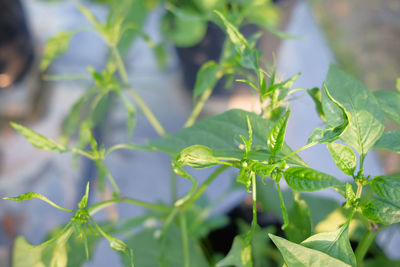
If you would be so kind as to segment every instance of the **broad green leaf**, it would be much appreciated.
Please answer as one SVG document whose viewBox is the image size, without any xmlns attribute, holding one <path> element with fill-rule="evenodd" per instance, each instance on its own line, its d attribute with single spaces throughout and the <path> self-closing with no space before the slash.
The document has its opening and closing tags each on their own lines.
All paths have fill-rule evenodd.
<svg viewBox="0 0 400 267">
<path fill-rule="evenodd" d="M 27 242 L 24 237 L 21 236 L 17 237 L 14 244 L 12 262 L 13 260 L 13 267 L 25 267 L 29 266 L 36 267 L 66 267 L 68 262 L 67 251 L 65 247 L 65 244 L 73 232 L 71 228 L 63 232 L 55 238 L 39 245 L 32 245 Z"/>
<path fill-rule="evenodd" d="M 253 266 L 252 261 L 252 255 L 250 241 L 248 240 L 246 235 L 239 235 L 234 238 L 234 240 L 232 246 L 226 257 L 219 261 L 216 265 L 218 267 L 228 266 L 247 267 L 251 267 Z"/>
<path fill-rule="evenodd" d="M 375 97 L 377 98 L 378 102 L 386 117 L 400 125 L 400 92 L 398 91 L 393 91 L 381 90 L 374 93 Z"/>
<path fill-rule="evenodd" d="M 289 222 L 288 226 L 284 230 L 285 234 L 288 240 L 297 243 L 299 243 L 307 238 L 311 235 L 312 225 L 310 214 L 310 210 L 307 204 L 304 200 L 300 199 L 297 197 L 295 201 L 289 211 Z"/>
<path fill-rule="evenodd" d="M 318 144 L 334 142 L 342 135 L 349 125 L 349 120 L 350 114 L 347 114 L 343 106 L 338 102 L 334 99 L 332 97 L 324 84 L 324 90 L 325 94 L 332 102 L 341 112 L 341 121 L 339 121 L 333 126 L 328 126 L 324 129 L 317 128 L 312 131 L 308 140 L 307 144 Z"/>
<path fill-rule="evenodd" d="M 350 244 L 348 233 L 348 225 L 346 224 L 334 232 L 320 233 L 312 236 L 303 241 L 301 244 L 302 245 L 309 248 L 320 251 L 327 254 L 348 264 L 354 267 L 356 266 L 356 259 L 354 253 Z"/>
<path fill-rule="evenodd" d="M 74 210 L 67 209 L 60 206 L 56 204 L 44 196 L 38 193 L 32 192 L 28 192 L 15 197 L 5 197 L 2 199 L 8 200 L 19 201 L 23 201 L 33 199 L 39 199 L 47 203 L 56 208 L 66 211 L 72 212 Z"/>
<path fill-rule="evenodd" d="M 400 132 L 398 129 L 397 131 L 393 131 L 384 133 L 374 146 L 376 148 L 382 148 L 390 150 L 397 153 L 400 153 Z"/>
<path fill-rule="evenodd" d="M 399 207 L 400 207 L 400 177 L 384 176 L 378 176 L 373 179 L 369 182 L 372 188 L 378 196 L 379 196 L 383 199 L 392 203 Z"/>
<path fill-rule="evenodd" d="M 194 45 L 200 42 L 206 33 L 207 27 L 207 22 L 200 20 L 188 19 L 184 17 L 180 16 L 175 16 L 169 13 L 166 13 L 162 20 L 162 30 L 165 36 L 173 41 L 176 46 L 181 47 L 189 47 Z"/>
<path fill-rule="evenodd" d="M 211 149 L 205 146 L 201 145 L 193 145 L 182 150 L 177 159 L 178 164 L 182 166 L 188 165 L 195 168 L 204 168 L 212 166 L 218 164 L 218 162 L 217 158 L 215 158 Z"/>
<path fill-rule="evenodd" d="M 12 122 L 11 121 L 11 126 L 21 134 L 35 147 L 39 149 L 45 150 L 56 151 L 61 153 L 64 152 L 68 151 L 68 148 L 63 145 L 58 143 L 51 139 L 39 134 L 32 130 L 19 124 Z"/>
<path fill-rule="evenodd" d="M 212 150 L 215 157 L 219 158 L 227 157 L 241 160 L 243 156 L 243 151 L 240 145 L 242 142 L 240 135 L 246 136 L 248 133 L 248 126 L 245 118 L 248 116 L 253 129 L 253 140 L 252 144 L 253 150 L 249 155 L 249 160 L 257 160 L 264 161 L 268 159 L 270 154 L 267 144 L 266 135 L 272 128 L 274 123 L 268 120 L 262 118 L 256 114 L 240 110 L 231 110 L 221 114 L 213 116 L 197 122 L 193 126 L 185 128 L 162 139 L 154 140 L 150 141 L 150 147 L 172 155 L 175 158 L 183 149 L 192 145 L 202 145 L 208 147 Z M 288 158 L 288 164 L 305 165 L 305 163 L 297 156 Z M 285 143 L 282 149 L 278 156 L 282 156 L 291 152 L 291 150 Z"/>
<path fill-rule="evenodd" d="M 333 159 L 337 167 L 346 174 L 349 175 L 353 175 L 355 169 L 357 164 L 357 160 L 355 155 L 352 149 L 344 145 L 337 143 L 329 143 L 328 142 L 327 147 L 330 152 Z"/>
<path fill-rule="evenodd" d="M 213 90 L 219 78 L 218 75 L 219 70 L 220 72 L 220 66 L 214 61 L 209 61 L 205 63 L 204 63 L 198 72 L 197 75 L 195 86 L 193 92 L 193 98 L 194 100 L 208 90 Z"/>
<path fill-rule="evenodd" d="M 287 266 L 305 267 L 314 266 L 325 266 L 346 267 L 351 266 L 342 261 L 317 250 L 311 249 L 295 243 L 289 241 L 283 238 L 270 234 L 269 236 L 281 253 L 284 259 Z"/>
<path fill-rule="evenodd" d="M 313 88 L 308 90 L 307 91 L 307 92 L 311 97 L 313 100 L 315 104 L 316 110 L 318 114 L 324 122 L 326 120 L 322 105 L 322 95 L 320 90 L 318 89 L 320 88 Z"/>
<path fill-rule="evenodd" d="M 284 172 L 284 176 L 287 183 L 291 188 L 297 191 L 304 192 L 309 192 L 321 190 L 330 187 L 339 187 L 343 185 L 339 180 L 332 176 L 310 168 L 300 167 L 290 167 Z"/>
<path fill-rule="evenodd" d="M 164 240 L 159 238 L 159 230 L 155 229 L 146 229 L 128 238 L 125 242 L 135 251 L 134 265 L 140 267 L 169 266 L 180 267 L 184 267 L 182 240 L 181 237 L 181 232 L 179 228 L 172 224 L 168 229 Z M 205 267 L 209 266 L 200 246 L 196 240 L 189 237 L 189 250 L 191 266 L 201 267 Z M 123 260 L 124 266 L 129 266 L 126 260 Z"/>
<path fill-rule="evenodd" d="M 270 158 L 273 160 L 278 152 L 282 149 L 284 142 L 285 134 L 288 121 L 290 114 L 290 110 L 288 110 L 285 114 L 285 115 L 281 117 L 275 125 L 274 125 L 269 134 L 267 141 L 268 146 L 271 152 L 271 154 Z"/>
<path fill-rule="evenodd" d="M 54 59 L 64 54 L 68 49 L 71 37 L 75 34 L 72 32 L 68 32 L 60 31 L 53 37 L 48 40 L 46 46 L 45 46 L 42 59 L 40 63 L 40 67 L 39 67 L 42 72 L 46 70 Z"/>
<path fill-rule="evenodd" d="M 370 149 L 382 135 L 384 128 L 384 117 L 378 102 L 372 93 L 362 84 L 354 78 L 337 67 L 331 64 L 325 83 L 328 91 L 332 98 L 342 105 L 349 116 L 349 126 L 345 131 L 341 137 L 344 142 L 352 147 L 364 158 Z M 324 111 L 328 125 L 338 125 L 341 120 L 342 111 L 328 98 L 325 92 L 323 92 L 322 102 Z"/>
<path fill-rule="evenodd" d="M 362 212 L 364 216 L 373 221 L 387 225 L 388 225 L 400 222 L 400 208 L 388 203 L 378 200 L 373 200 L 365 203 L 361 206 Z"/>
</svg>

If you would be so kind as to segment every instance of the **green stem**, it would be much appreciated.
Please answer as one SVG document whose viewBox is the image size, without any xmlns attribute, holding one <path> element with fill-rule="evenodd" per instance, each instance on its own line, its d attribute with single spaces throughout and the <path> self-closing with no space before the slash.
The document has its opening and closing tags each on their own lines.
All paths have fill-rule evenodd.
<svg viewBox="0 0 400 267">
<path fill-rule="evenodd" d="M 279 182 L 276 181 L 277 188 L 279 195 L 280 201 L 280 205 L 282 212 L 284 223 L 282 226 L 282 230 L 284 230 L 289 224 L 289 220 L 286 208 L 284 202 L 284 200 L 282 192 L 280 187 Z"/>
<path fill-rule="evenodd" d="M 224 171 L 229 167 L 227 166 L 221 166 L 211 174 L 207 179 L 198 189 L 194 194 L 191 199 L 186 202 L 182 208 L 184 210 L 186 209 L 196 201 L 202 194 L 206 189 L 211 182 Z"/>
<path fill-rule="evenodd" d="M 108 170 L 108 173 L 107 177 L 109 181 L 114 189 L 115 193 L 119 196 L 121 196 L 121 192 L 119 187 L 111 173 Z"/>
<path fill-rule="evenodd" d="M 208 88 L 201 96 L 199 100 L 196 104 L 192 111 L 192 112 L 184 125 L 185 128 L 188 127 L 192 126 L 203 109 L 204 105 L 211 95 L 213 90 L 213 88 Z"/>
<path fill-rule="evenodd" d="M 189 267 L 190 265 L 190 259 L 189 248 L 188 237 L 186 221 L 183 211 L 180 214 L 180 221 L 181 229 L 182 241 L 183 251 L 184 261 L 184 265 L 185 267 Z"/>
<path fill-rule="evenodd" d="M 289 158 L 294 155 L 301 151 L 311 147 L 315 145 L 315 143 L 310 143 L 286 155 L 282 158 L 279 160 L 282 161 L 286 159 Z"/>
<path fill-rule="evenodd" d="M 77 148 L 73 148 L 72 147 L 71 152 L 78 154 L 79 154 L 88 158 L 92 160 L 93 160 L 97 159 L 91 154 L 83 150 Z"/>
<path fill-rule="evenodd" d="M 376 236 L 379 232 L 379 230 L 375 231 L 371 231 L 367 230 L 359 244 L 356 249 L 355 254 L 356 258 L 357 266 L 358 267 L 362 266 L 362 263 L 363 259 L 368 251 L 369 248 L 373 242 Z"/>
<path fill-rule="evenodd" d="M 171 168 L 171 199 L 172 203 L 175 203 L 178 198 L 177 189 L 177 175 Z"/>
<path fill-rule="evenodd" d="M 200 97 L 192 111 L 192 112 L 187 120 L 184 125 L 184 128 L 192 126 L 200 114 L 203 109 L 206 102 L 208 100 L 212 93 L 214 88 L 207 88 Z M 223 72 L 221 68 L 220 69 L 217 73 L 216 77 L 217 81 L 222 77 L 224 73 Z M 220 66 L 222 65 L 222 62 L 219 62 Z"/>
<path fill-rule="evenodd" d="M 174 208 L 164 205 L 158 204 L 154 204 L 137 200 L 135 199 L 123 197 L 124 198 L 116 198 L 109 200 L 103 201 L 93 205 L 88 208 L 88 212 L 92 215 L 103 209 L 108 206 L 114 204 L 121 202 L 129 203 L 132 204 L 144 207 L 150 209 L 160 211 L 170 212 Z"/>
<path fill-rule="evenodd" d="M 159 135 L 163 136 L 167 135 L 164 129 L 158 120 L 145 102 L 136 91 L 132 88 L 128 88 L 129 93 L 130 93 L 142 111 L 153 127 Z M 120 75 L 124 85 L 128 87 L 129 83 L 129 79 L 125 66 L 123 62 L 120 54 L 117 48 L 118 47 L 111 47 L 112 52 L 115 58 Z"/>
<path fill-rule="evenodd" d="M 150 123 L 156 131 L 160 136 L 165 136 L 166 132 L 161 124 L 147 105 L 137 92 L 132 88 L 128 88 L 128 91 L 132 96 Z"/>
<path fill-rule="evenodd" d="M 252 201 L 253 217 L 251 227 L 251 231 L 254 233 L 255 228 L 257 224 L 257 199 L 256 194 L 257 196 L 256 187 L 256 177 L 255 173 L 252 172 L 251 177 L 252 175 Z"/>
</svg>

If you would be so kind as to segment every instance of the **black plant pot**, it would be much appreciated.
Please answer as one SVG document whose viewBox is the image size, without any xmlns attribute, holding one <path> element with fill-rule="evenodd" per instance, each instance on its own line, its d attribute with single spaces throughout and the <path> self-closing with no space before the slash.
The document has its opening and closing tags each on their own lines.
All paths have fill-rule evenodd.
<svg viewBox="0 0 400 267">
<path fill-rule="evenodd" d="M 0 0 L 0 89 L 8 87 L 22 79 L 23 76 L 27 73 L 33 62 L 34 56 L 34 50 L 32 40 L 27 25 L 22 5 L 19 0 Z"/>
</svg>

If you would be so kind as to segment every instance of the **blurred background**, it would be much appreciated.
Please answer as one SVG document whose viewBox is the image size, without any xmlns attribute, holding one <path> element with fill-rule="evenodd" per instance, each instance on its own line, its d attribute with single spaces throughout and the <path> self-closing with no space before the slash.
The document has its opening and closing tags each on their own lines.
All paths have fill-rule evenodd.
<svg viewBox="0 0 400 267">
<path fill-rule="evenodd" d="M 73 104 L 91 85 L 87 65 L 101 70 L 107 63 L 107 48 L 101 38 L 90 32 L 79 32 L 72 38 L 66 53 L 60 57 L 43 73 L 39 69 L 44 47 L 48 39 L 59 32 L 88 27 L 89 23 L 74 5 L 74 1 L 0 0 L 0 197 L 18 195 L 29 191 L 41 193 L 63 207 L 74 208 L 82 195 L 86 181 L 96 178 L 94 166 L 83 159 L 76 161 L 71 154 L 56 154 L 35 149 L 9 126 L 9 121 L 16 121 L 56 140 L 61 138 L 61 125 Z M 400 1 L 346 0 L 279 0 L 274 3 L 271 13 L 266 14 L 277 28 L 297 38 L 281 39 L 266 31 L 258 45 L 266 61 L 272 63 L 275 54 L 278 74 L 285 79 L 301 71 L 296 87 L 311 88 L 321 86 L 330 63 L 334 62 L 363 82 L 371 90 L 395 90 L 395 78 L 400 76 Z M 218 59 L 219 51 L 213 46 L 225 37 L 221 31 L 209 26 L 191 40 L 168 35 L 168 30 L 159 29 L 161 22 L 166 19 L 164 7 L 157 6 L 147 13 L 136 12 L 133 16 L 155 43 L 166 42 L 169 36 L 177 47 L 170 42 L 166 47 L 167 60 L 161 61 L 141 38 L 136 38 L 132 45 L 122 47 L 130 81 L 152 109 L 169 133 L 181 129 L 192 107 L 191 91 L 198 66 L 210 59 Z M 170 168 L 168 156 L 155 152 L 119 151 L 107 158 L 106 164 L 126 195 L 150 202 L 169 201 L 171 195 L 169 182 Z M 19 203 L 0 200 L 0 266 L 10 265 L 12 244 L 17 235 L 23 235 L 30 243 L 39 244 L 52 228 L 68 221 L 70 215 L 35 200 Z M 115 102 L 112 109 L 96 133 L 96 137 L 107 146 L 132 140 L 140 144 L 158 136 L 142 114 L 138 111 L 136 128 L 133 138 L 126 133 L 126 115 L 121 103 Z M 309 134 L 308 130 L 323 125 L 314 111 L 313 102 L 302 93 L 294 95 L 295 101 L 290 104 L 292 110 L 296 110 L 289 121 L 287 141 L 292 148 L 300 147 L 305 143 Z M 204 110 L 202 118 L 232 108 L 254 109 L 257 101 L 248 88 L 235 84 L 226 92 L 221 84 Z M 366 161 L 367 174 L 374 175 L 399 171 L 400 159 L 395 153 L 370 153 Z M 302 157 L 314 168 L 323 170 L 339 178 L 343 176 L 336 168 L 325 147 L 318 146 L 301 153 Z M 102 242 L 88 266 L 118 266 L 118 255 L 109 250 L 107 242 Z M 230 189 L 234 174 L 232 170 L 210 186 L 207 196 L 215 200 L 221 193 Z M 215 206 L 214 213 L 224 213 L 243 202 L 246 192 L 234 191 L 227 199 Z M 379 239 L 390 256 L 399 258 L 400 234 L 398 227 L 390 233 L 396 237 L 388 243 L 384 232 Z M 107 7 L 99 1 L 85 1 L 85 5 L 101 20 L 107 17 Z M 143 209 L 120 205 L 117 209 L 120 218 L 129 218 L 143 213 Z M 98 218 L 113 217 L 117 210 L 110 209 Z M 178 188 L 180 193 L 186 192 L 189 185 L 181 181 Z M 90 201 L 95 201 L 104 197 L 96 193 Z M 198 179 L 204 179 L 209 172 L 203 170 Z M 251 27 L 243 31 L 255 31 Z M 106 254 L 110 257 L 97 257 Z"/>
</svg>

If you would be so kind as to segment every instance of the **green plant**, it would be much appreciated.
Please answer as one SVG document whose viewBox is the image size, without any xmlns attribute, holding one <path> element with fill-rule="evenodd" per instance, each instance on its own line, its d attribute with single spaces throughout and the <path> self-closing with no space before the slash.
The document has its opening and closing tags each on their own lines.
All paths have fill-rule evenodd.
<svg viewBox="0 0 400 267">
<path fill-rule="evenodd" d="M 31 245 L 22 237 L 16 238 L 13 257 L 13 266 L 80 266 L 90 257 L 95 245 L 101 238 L 105 238 L 114 250 L 121 252 L 123 262 L 128 266 L 272 266 L 284 263 L 288 266 L 320 266 L 324 265 L 361 266 L 378 232 L 387 226 L 400 222 L 400 179 L 399 175 L 371 177 L 364 172 L 364 158 L 373 147 L 390 149 L 400 154 L 399 131 L 384 132 L 385 116 L 399 124 L 400 105 L 392 100 L 400 97 L 400 91 L 373 94 L 354 78 L 332 65 L 321 88 L 305 89 L 300 88 L 292 89 L 292 85 L 297 76 L 285 81 L 277 80 L 274 68 L 268 71 L 261 67 L 259 51 L 254 48 L 255 36 L 246 39 L 239 31 L 236 13 L 215 11 L 209 18 L 222 27 L 229 36 L 220 62 L 207 62 L 199 72 L 194 92 L 195 107 L 184 127 L 176 133 L 167 134 L 148 106 L 131 86 L 120 52 L 119 46 L 125 31 L 132 29 L 153 47 L 157 47 L 139 28 L 128 24 L 111 12 L 106 23 L 100 23 L 83 5 L 78 6 L 110 48 L 110 60 L 102 72 L 89 68 L 95 84 L 76 103 L 63 124 L 64 136 L 61 141 L 54 141 L 19 124 L 11 123 L 36 148 L 63 153 L 70 152 L 94 160 L 99 172 L 98 190 L 103 191 L 107 180 L 114 190 L 113 197 L 88 206 L 89 184 L 76 209 L 61 207 L 42 195 L 32 192 L 4 199 L 20 201 L 38 198 L 57 208 L 71 213 L 71 221 L 60 229 L 55 229 L 47 241 L 37 246 Z M 174 198 L 172 203 L 148 203 L 121 195 L 117 182 L 104 163 L 104 158 L 117 149 L 134 149 L 157 150 L 170 154 L 173 173 L 192 182 L 190 190 L 183 196 Z M 204 190 L 227 168 L 238 168 L 237 183 L 251 195 L 252 220 L 250 224 L 239 223 L 241 233 L 235 237 L 230 252 L 220 258 L 203 243 L 209 231 L 226 224 L 226 216 L 209 217 L 210 205 L 202 197 Z M 112 96 L 120 98 L 127 112 L 128 130 L 132 132 L 135 126 L 136 108 L 124 94 L 124 90 L 128 92 L 161 137 L 146 144 L 119 144 L 107 148 L 97 142 L 91 132 L 108 109 L 107 100 Z M 238 110 L 232 110 L 195 122 L 204 104 L 217 81 L 223 74 L 240 74 L 244 77 L 238 80 L 247 84 L 258 93 L 262 109 L 259 114 Z M 327 122 L 324 129 L 314 129 L 305 145 L 293 151 L 285 142 L 285 133 L 291 112 L 286 105 L 288 96 L 298 90 L 306 91 L 315 102 L 317 113 Z M 349 179 L 345 182 L 311 167 L 300 158 L 298 152 L 319 144 L 326 144 L 336 165 Z M 95 221 L 92 216 L 108 206 L 121 202 L 141 206 L 150 210 L 145 215 L 118 223 Z M 49 65 L 52 59 L 65 51 L 72 34 L 61 33 L 51 40 L 46 49 L 43 69 Z M 282 228 L 285 238 L 277 236 L 279 228 L 258 226 L 259 201 L 264 211 L 276 211 L 282 216 Z M 342 205 L 301 193 L 321 190 L 333 187 L 342 197 Z M 189 167 L 196 168 L 216 167 L 214 171 L 200 186 Z M 372 262 L 392 263 L 378 251 Z M 125 234 L 134 228 L 139 230 L 124 241 L 114 236 Z M 323 208 L 312 214 L 316 201 L 326 203 Z M 71 136 L 78 131 L 77 146 L 69 142 Z M 292 190 L 281 190 L 282 177 Z M 358 244 L 354 253 L 350 243 L 350 235 Z M 334 229 L 313 234 L 315 229 L 329 227 Z M 268 236 L 282 254 L 282 259 L 268 240 Z M 155 227 L 142 228 L 150 220 Z M 87 107 L 85 118 L 79 114 Z"/>
</svg>

